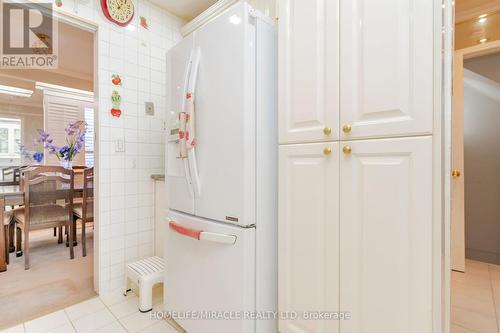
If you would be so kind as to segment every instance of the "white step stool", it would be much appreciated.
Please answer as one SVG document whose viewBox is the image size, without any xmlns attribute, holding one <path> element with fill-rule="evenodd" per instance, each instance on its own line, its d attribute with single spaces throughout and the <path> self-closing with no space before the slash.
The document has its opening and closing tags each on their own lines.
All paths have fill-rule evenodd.
<svg viewBox="0 0 500 333">
<path fill-rule="evenodd" d="M 154 285 L 163 282 L 163 278 L 165 269 L 165 263 L 163 259 L 157 256 L 146 258 L 126 265 L 124 293 L 125 297 L 130 289 L 130 282 L 137 284 L 139 288 L 139 310 L 142 312 L 147 312 L 152 310 L 152 289 Z"/>
</svg>

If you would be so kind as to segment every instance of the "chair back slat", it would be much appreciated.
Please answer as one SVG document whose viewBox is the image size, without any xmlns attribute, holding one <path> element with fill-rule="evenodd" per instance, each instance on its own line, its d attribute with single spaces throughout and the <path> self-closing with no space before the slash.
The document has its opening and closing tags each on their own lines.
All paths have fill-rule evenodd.
<svg viewBox="0 0 500 333">
<path fill-rule="evenodd" d="M 64 200 L 65 203 L 68 203 L 70 201 L 68 199 L 72 192 L 71 190 L 67 189 L 58 189 L 60 190 L 55 189 L 50 191 L 32 192 L 30 194 L 30 206 L 37 205 L 53 203 Z"/>
<path fill-rule="evenodd" d="M 30 206 L 34 205 L 49 204 L 64 200 L 65 203 L 73 203 L 74 187 L 74 175 L 73 171 L 62 167 L 50 166 L 39 166 L 41 167 L 32 168 L 25 172 L 25 184 L 26 205 Z"/>
</svg>

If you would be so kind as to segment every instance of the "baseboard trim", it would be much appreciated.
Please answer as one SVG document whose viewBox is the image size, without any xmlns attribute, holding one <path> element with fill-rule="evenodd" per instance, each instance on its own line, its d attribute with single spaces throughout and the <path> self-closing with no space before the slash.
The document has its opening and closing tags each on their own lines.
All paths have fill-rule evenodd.
<svg viewBox="0 0 500 333">
<path fill-rule="evenodd" d="M 493 264 L 500 265 L 500 253 L 496 253 L 485 251 L 475 249 L 467 248 L 466 249 L 466 258 L 479 261 Z"/>
</svg>

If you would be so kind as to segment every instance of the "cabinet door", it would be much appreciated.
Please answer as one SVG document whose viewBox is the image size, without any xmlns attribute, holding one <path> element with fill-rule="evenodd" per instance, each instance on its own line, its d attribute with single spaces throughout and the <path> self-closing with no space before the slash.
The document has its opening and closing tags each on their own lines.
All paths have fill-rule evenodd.
<svg viewBox="0 0 500 333">
<path fill-rule="evenodd" d="M 296 311 L 301 317 L 303 311 L 338 311 L 338 169 L 339 152 L 337 143 L 313 143 L 315 144 L 288 145 L 279 147 L 279 191 L 279 311 Z M 294 320 L 280 320 L 279 331 L 283 333 L 338 333 L 338 321 L 306 320 L 300 317 Z"/>
<path fill-rule="evenodd" d="M 338 16 L 338 0 L 280 0 L 279 5 L 279 143 L 298 143 L 331 140 L 338 139 L 339 100 L 338 45 L 339 41 Z"/>
<path fill-rule="evenodd" d="M 400 136 L 431 133 L 432 128 L 434 87 L 433 80 L 434 36 L 434 0 L 341 0 L 340 16 L 341 24 L 341 101 L 341 127 L 348 125 L 351 129 L 349 133 L 342 132 L 341 137 L 345 139 L 358 138 Z"/>
<path fill-rule="evenodd" d="M 432 327 L 432 163 L 432 137 L 416 137 L 414 138 L 356 141 L 342 143 L 341 150 L 348 145 L 352 150 L 351 154 L 341 153 L 340 160 L 340 254 L 340 311 L 350 311 L 351 319 L 340 322 L 341 333 L 432 333 Z"/>
</svg>

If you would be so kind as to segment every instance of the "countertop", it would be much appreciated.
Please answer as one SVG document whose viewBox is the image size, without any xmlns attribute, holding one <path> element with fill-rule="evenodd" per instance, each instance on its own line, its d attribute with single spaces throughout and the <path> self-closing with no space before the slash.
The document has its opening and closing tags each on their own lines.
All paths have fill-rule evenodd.
<svg viewBox="0 0 500 333">
<path fill-rule="evenodd" d="M 151 176 L 151 180 L 152 179 L 156 181 L 165 181 L 165 175 L 163 174 L 152 174 Z"/>
</svg>

